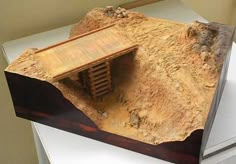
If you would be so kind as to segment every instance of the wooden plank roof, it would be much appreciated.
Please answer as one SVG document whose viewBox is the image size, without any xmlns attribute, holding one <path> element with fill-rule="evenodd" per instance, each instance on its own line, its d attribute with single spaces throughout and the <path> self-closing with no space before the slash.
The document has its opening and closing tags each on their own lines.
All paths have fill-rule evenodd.
<svg viewBox="0 0 236 164">
<path fill-rule="evenodd" d="M 108 26 L 101 28 L 79 36 L 73 38 L 49 47 L 36 51 L 35 57 L 41 64 L 45 70 L 52 76 L 54 80 L 59 80 L 64 78 L 74 73 L 82 71 L 92 66 L 111 59 L 124 54 L 135 50 L 138 46 L 134 44 L 127 38 L 119 34 L 117 30 L 115 30 L 113 26 Z"/>
</svg>

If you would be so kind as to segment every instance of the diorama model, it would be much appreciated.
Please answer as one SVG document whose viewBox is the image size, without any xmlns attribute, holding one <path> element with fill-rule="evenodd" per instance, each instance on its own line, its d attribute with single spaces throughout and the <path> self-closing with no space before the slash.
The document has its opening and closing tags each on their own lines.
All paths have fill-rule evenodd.
<svg viewBox="0 0 236 164">
<path fill-rule="evenodd" d="M 12 63 L 6 68 L 5 72 L 15 108 L 16 115 L 28 119 L 91 138 L 173 162 L 182 163 L 198 163 L 203 132 L 205 127 L 204 135 L 206 140 L 223 90 L 228 66 L 234 28 L 229 26 L 216 23 L 208 23 L 194 22 L 190 24 L 179 23 L 165 20 L 147 17 L 139 13 L 128 11 L 123 8 L 115 8 L 109 6 L 104 9 L 93 9 L 77 24 L 71 30 L 70 39 L 43 49 L 29 49 L 22 53 L 19 58 Z"/>
</svg>

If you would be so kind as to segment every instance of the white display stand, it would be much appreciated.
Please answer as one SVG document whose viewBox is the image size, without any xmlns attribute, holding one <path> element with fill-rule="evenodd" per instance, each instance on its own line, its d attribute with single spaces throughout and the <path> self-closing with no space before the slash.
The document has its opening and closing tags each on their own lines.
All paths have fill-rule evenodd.
<svg viewBox="0 0 236 164">
<path fill-rule="evenodd" d="M 39 159 L 39 163 L 44 164 L 48 161 L 52 164 L 60 164 L 97 163 L 132 164 L 160 164 L 169 163 L 164 161 L 144 155 L 127 150 L 107 144 L 87 138 L 47 126 L 34 122 L 32 123 Z M 235 54 L 236 50 L 236 45 L 233 43 L 233 47 L 226 86 L 219 107 L 210 135 L 206 148 L 205 155 L 210 154 L 215 154 L 202 162 L 203 163 L 236 163 L 236 159 L 233 158 L 236 154 L 236 147 L 233 146 L 236 144 L 236 129 L 234 125 L 236 124 L 236 110 L 234 110 L 236 103 L 235 99 L 236 95 L 236 69 L 236 58 Z M 19 39 L 7 42 L 3 44 L 3 51 L 9 64 L 14 60 L 27 48 L 43 48 L 47 46 L 64 40 L 68 38 L 71 26 L 67 26 L 61 28 L 49 31 Z M 182 22 L 191 22 L 195 20 L 205 22 L 207 21 L 177 0 L 167 0 L 132 9 L 148 16 L 162 18 Z"/>
</svg>

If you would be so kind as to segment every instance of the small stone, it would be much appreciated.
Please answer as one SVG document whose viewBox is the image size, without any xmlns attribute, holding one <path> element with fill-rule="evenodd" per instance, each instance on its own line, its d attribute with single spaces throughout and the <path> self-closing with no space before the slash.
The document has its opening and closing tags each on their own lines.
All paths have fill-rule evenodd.
<svg viewBox="0 0 236 164">
<path fill-rule="evenodd" d="M 222 52 L 220 48 L 218 48 L 215 52 L 214 54 L 217 56 L 221 56 Z"/>
<path fill-rule="evenodd" d="M 102 115 L 102 117 L 107 118 L 108 116 L 109 115 L 105 112 L 103 112 Z"/>
<path fill-rule="evenodd" d="M 207 37 L 209 34 L 210 33 L 206 30 L 204 30 L 200 32 L 201 37 Z"/>
<path fill-rule="evenodd" d="M 175 65 L 172 70 L 175 71 L 179 70 L 180 68 L 180 66 L 176 65 Z"/>
<path fill-rule="evenodd" d="M 206 87 L 211 88 L 215 87 L 215 83 L 209 83 L 205 84 Z"/>
<path fill-rule="evenodd" d="M 201 52 L 200 56 L 203 61 L 206 61 L 208 57 L 208 53 L 206 52 Z"/>
<path fill-rule="evenodd" d="M 109 11 L 106 7 L 104 10 L 105 14 L 106 13 Z"/>
<path fill-rule="evenodd" d="M 106 6 L 106 8 L 108 11 L 112 11 L 114 9 L 113 6 Z"/>
<path fill-rule="evenodd" d="M 124 16 L 120 14 L 117 15 L 118 18 L 122 18 Z"/>
<path fill-rule="evenodd" d="M 146 110 L 141 110 L 138 114 L 139 117 L 142 118 L 147 116 L 148 115 L 148 111 Z"/>
<path fill-rule="evenodd" d="M 115 13 L 119 14 L 117 15 L 121 14 L 121 11 L 120 10 L 116 10 Z"/>
<path fill-rule="evenodd" d="M 128 15 L 124 15 L 124 18 L 128 18 Z"/>
<path fill-rule="evenodd" d="M 201 45 L 199 43 L 195 43 L 194 45 L 193 43 L 192 49 L 197 52 L 199 52 L 201 48 Z"/>
<path fill-rule="evenodd" d="M 201 52 L 210 52 L 210 48 L 205 45 L 204 44 L 201 48 Z"/>
<path fill-rule="evenodd" d="M 128 17 L 128 16 L 127 12 L 124 12 L 122 13 L 124 17 Z"/>
<path fill-rule="evenodd" d="M 178 89 L 180 88 L 180 84 L 178 83 L 177 82 L 175 86 L 177 90 Z"/>
<path fill-rule="evenodd" d="M 122 12 L 126 12 L 126 9 L 122 8 L 119 10 Z"/>
<path fill-rule="evenodd" d="M 210 70 L 211 68 L 211 66 L 206 63 L 203 65 L 203 69 L 205 69 Z"/>
<path fill-rule="evenodd" d="M 208 38 L 201 37 L 199 38 L 199 42 L 202 46 L 203 45 L 211 46 L 212 44 L 212 39 Z"/>
<path fill-rule="evenodd" d="M 148 133 L 144 132 L 143 135 L 144 137 L 148 136 Z"/>
<path fill-rule="evenodd" d="M 132 112 L 130 116 L 130 120 L 129 121 L 131 126 L 136 127 L 134 128 L 138 128 L 139 127 L 140 119 L 136 113 Z"/>
<path fill-rule="evenodd" d="M 191 27 L 190 26 L 187 30 L 187 36 L 190 38 L 197 35 L 197 34 L 196 30 Z"/>
<path fill-rule="evenodd" d="M 177 90 L 182 92 L 183 90 L 184 89 L 180 86 L 179 82 L 178 84 L 177 82 L 175 86 Z"/>
<path fill-rule="evenodd" d="M 204 30 L 200 32 L 200 36 L 204 38 L 208 38 L 213 39 L 213 32 L 207 29 L 205 30 Z"/>
</svg>

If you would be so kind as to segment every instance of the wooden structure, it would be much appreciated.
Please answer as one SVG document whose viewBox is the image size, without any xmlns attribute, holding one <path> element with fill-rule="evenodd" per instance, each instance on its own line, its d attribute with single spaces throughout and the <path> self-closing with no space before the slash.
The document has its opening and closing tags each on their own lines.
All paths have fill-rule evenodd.
<svg viewBox="0 0 236 164">
<path fill-rule="evenodd" d="M 110 67 L 110 63 L 113 59 L 125 54 L 136 51 L 138 45 L 132 43 L 129 39 L 122 35 L 115 29 L 113 25 L 110 25 L 105 27 L 97 29 L 93 31 L 78 36 L 65 41 L 40 50 L 36 51 L 35 57 L 41 64 L 47 73 L 52 77 L 53 81 L 57 81 L 71 76 L 72 75 L 78 74 L 78 75 L 83 86 L 91 93 L 94 98 L 104 95 L 112 90 Z"/>
</svg>

